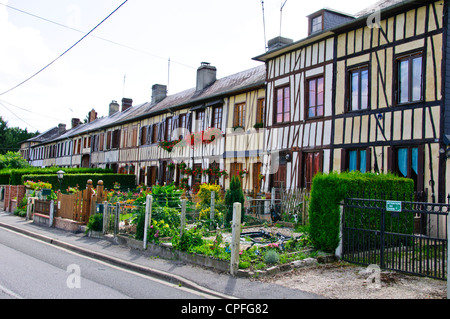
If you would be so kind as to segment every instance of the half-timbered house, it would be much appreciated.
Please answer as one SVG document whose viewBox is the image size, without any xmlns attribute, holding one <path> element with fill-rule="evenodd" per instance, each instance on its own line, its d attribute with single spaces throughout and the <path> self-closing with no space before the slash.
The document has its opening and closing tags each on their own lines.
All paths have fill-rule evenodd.
<svg viewBox="0 0 450 319">
<path fill-rule="evenodd" d="M 335 62 L 336 80 L 333 140 L 333 169 L 342 171 L 355 170 L 382 173 L 391 172 L 414 180 L 416 191 L 427 191 L 431 200 L 437 201 L 439 197 L 444 198 L 446 193 L 446 166 L 445 156 L 439 151 L 444 147 L 443 138 L 443 116 L 445 108 L 443 93 L 444 73 L 444 58 L 447 42 L 444 38 L 444 25 L 448 1 L 384 1 L 356 15 L 354 20 L 335 29 L 336 37 L 336 57 Z"/>
<path fill-rule="evenodd" d="M 335 42 L 333 33 L 329 32 L 321 25 L 311 24 L 310 35 L 305 39 L 295 42 L 289 39 L 279 37 L 269 41 L 269 51 L 255 59 L 266 63 L 267 98 L 266 119 L 266 133 L 264 149 L 266 153 L 265 160 L 265 172 L 267 181 L 265 188 L 267 192 L 274 187 L 290 189 L 301 188 L 310 189 L 313 176 L 318 172 L 327 172 L 331 169 L 333 108 Z M 320 16 L 322 22 L 324 17 L 334 17 L 333 21 L 337 23 L 351 19 L 347 16 L 330 10 L 323 10 L 310 17 Z"/>
</svg>

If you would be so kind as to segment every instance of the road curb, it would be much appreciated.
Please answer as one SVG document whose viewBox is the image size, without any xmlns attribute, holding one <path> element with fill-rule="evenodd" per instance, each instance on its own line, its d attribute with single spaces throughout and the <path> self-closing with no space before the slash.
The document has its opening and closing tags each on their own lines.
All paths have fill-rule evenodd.
<svg viewBox="0 0 450 319">
<path fill-rule="evenodd" d="M 90 250 L 86 249 L 46 236 L 4 223 L 0 223 L 0 227 L 10 230 L 55 246 L 75 252 L 88 257 L 104 261 L 120 267 L 157 278 L 162 280 L 198 291 L 210 295 L 223 299 L 237 299 L 237 298 L 220 293 L 201 286 L 194 282 L 183 277 L 165 272 L 152 268 L 136 264 L 117 258 Z"/>
</svg>

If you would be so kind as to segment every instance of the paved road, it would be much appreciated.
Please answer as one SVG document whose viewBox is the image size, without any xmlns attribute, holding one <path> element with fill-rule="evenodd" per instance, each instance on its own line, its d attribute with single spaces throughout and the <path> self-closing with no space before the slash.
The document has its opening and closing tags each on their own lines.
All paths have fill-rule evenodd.
<svg viewBox="0 0 450 319">
<path fill-rule="evenodd" d="M 0 298 L 9 299 L 94 299 L 98 298 L 107 299 L 125 299 L 129 298 L 152 299 L 183 299 L 187 298 L 191 299 L 206 298 L 207 295 L 155 279 L 74 253 L 10 231 L 0 228 Z"/>
</svg>

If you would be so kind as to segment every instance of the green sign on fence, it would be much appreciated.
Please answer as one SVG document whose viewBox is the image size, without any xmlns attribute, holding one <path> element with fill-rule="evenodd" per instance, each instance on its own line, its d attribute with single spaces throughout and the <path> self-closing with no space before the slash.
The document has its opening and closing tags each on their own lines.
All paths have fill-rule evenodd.
<svg viewBox="0 0 450 319">
<path fill-rule="evenodd" d="M 401 212 L 402 210 L 402 202 L 400 201 L 387 201 L 386 204 L 386 211 L 393 212 Z"/>
</svg>

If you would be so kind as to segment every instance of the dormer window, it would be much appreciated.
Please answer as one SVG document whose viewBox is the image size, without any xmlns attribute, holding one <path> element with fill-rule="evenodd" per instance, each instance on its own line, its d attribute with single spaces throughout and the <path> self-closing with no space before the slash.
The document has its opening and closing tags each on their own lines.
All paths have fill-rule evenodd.
<svg viewBox="0 0 450 319">
<path fill-rule="evenodd" d="M 323 30 L 323 16 L 321 15 L 317 15 L 319 16 L 311 17 L 310 24 L 311 22 L 310 28 L 311 32 L 309 33 L 313 33 L 318 32 Z"/>
</svg>

